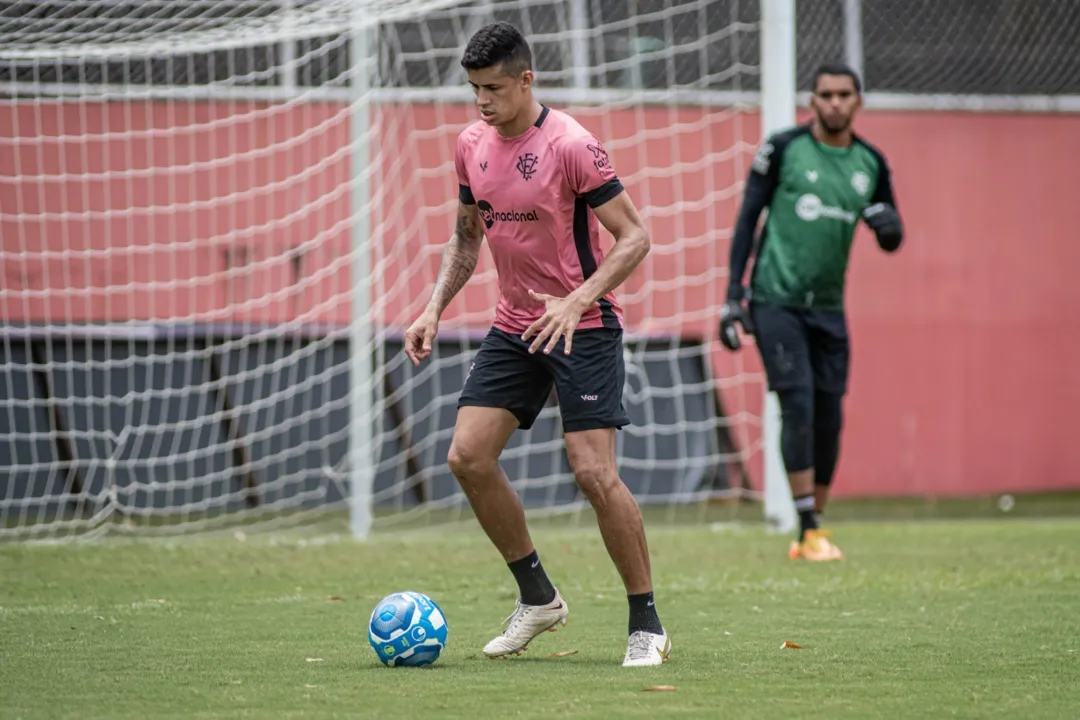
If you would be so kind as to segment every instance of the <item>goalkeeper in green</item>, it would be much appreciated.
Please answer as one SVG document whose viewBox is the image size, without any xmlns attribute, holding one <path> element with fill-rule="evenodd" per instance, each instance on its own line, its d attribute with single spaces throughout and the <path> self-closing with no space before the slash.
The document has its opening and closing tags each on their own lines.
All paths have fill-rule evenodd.
<svg viewBox="0 0 1080 720">
<path fill-rule="evenodd" d="M 902 243 L 903 231 L 893 194 L 888 165 L 882 153 L 853 132 L 852 121 L 861 104 L 861 85 L 856 73 L 844 65 L 828 65 L 817 70 L 811 101 L 813 118 L 809 123 L 770 136 L 753 160 L 736 226 L 730 254 L 730 282 L 719 322 L 720 341 L 733 352 L 741 346 L 736 324 L 755 337 L 770 389 L 778 394 L 782 416 L 781 449 L 800 524 L 799 537 L 790 547 L 789 557 L 821 561 L 838 560 L 844 556 L 819 526 L 838 458 L 842 419 L 842 401 L 847 389 L 850 350 L 844 306 L 845 278 L 856 225 L 860 218 L 874 231 L 881 250 L 894 253 Z M 765 208 L 769 209 L 757 246 L 749 293 L 744 290 L 743 281 L 759 216 Z"/>
</svg>

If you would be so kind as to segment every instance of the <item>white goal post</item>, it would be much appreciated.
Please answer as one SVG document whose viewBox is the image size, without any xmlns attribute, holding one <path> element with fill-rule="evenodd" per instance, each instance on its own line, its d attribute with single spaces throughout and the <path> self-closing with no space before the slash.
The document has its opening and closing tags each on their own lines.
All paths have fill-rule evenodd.
<svg viewBox="0 0 1080 720">
<path fill-rule="evenodd" d="M 796 0 L 762 0 L 761 31 L 761 122 L 762 138 L 796 124 Z M 781 429 L 781 414 L 777 394 L 766 390 L 763 409 L 764 497 L 764 509 L 766 527 L 777 532 L 790 533 L 796 526 L 797 516 L 781 453 L 780 437 Z"/>
<path fill-rule="evenodd" d="M 369 249 L 371 245 L 371 210 L 370 93 L 376 64 L 371 40 L 374 28 L 361 21 L 362 5 L 357 1 L 350 34 L 352 75 L 350 109 L 350 144 L 352 148 L 352 215 L 351 275 L 353 279 L 350 348 L 366 348 L 373 345 L 374 337 L 371 313 L 371 266 Z M 372 501 L 377 460 L 375 449 L 375 371 L 372 352 L 351 352 L 349 377 L 350 399 L 349 427 L 350 491 L 349 505 L 351 533 L 358 539 L 368 538 L 372 524 Z"/>
</svg>

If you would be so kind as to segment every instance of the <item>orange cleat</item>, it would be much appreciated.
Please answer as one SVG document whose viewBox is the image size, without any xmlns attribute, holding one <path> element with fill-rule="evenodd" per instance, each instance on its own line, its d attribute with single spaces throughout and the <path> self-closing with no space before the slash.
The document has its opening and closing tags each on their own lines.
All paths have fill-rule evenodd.
<svg viewBox="0 0 1080 720">
<path fill-rule="evenodd" d="M 803 541 L 793 541 L 789 549 L 789 559 L 804 559 L 816 562 L 842 560 L 844 555 L 837 546 L 829 539 L 831 533 L 825 529 L 807 530 Z"/>
</svg>

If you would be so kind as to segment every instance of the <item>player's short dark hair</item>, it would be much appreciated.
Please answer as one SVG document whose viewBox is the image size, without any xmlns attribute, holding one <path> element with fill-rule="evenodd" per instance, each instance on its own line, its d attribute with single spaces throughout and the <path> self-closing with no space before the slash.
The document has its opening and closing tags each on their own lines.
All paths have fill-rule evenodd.
<svg viewBox="0 0 1080 720">
<path fill-rule="evenodd" d="M 847 65 L 842 63 L 827 63 L 818 67 L 815 73 L 812 88 L 815 92 L 817 88 L 820 78 L 825 75 L 842 76 L 847 76 L 853 81 L 854 87 L 857 94 L 862 92 L 862 85 L 858 74 L 854 69 Z"/>
<path fill-rule="evenodd" d="M 466 46 L 461 63 L 466 70 L 478 70 L 500 65 L 506 74 L 515 75 L 532 68 L 532 54 L 528 42 L 516 27 L 506 22 L 495 22 L 482 27 L 471 37 Z"/>
</svg>

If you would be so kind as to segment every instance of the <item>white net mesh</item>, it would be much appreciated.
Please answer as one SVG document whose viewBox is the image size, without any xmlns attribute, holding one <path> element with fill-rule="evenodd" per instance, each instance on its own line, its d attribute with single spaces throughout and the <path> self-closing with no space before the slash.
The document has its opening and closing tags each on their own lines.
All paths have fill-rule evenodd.
<svg viewBox="0 0 1080 720">
<path fill-rule="evenodd" d="M 454 212 L 453 139 L 474 115 L 458 58 L 469 35 L 485 22 L 498 18 L 516 23 L 532 41 L 542 100 L 574 114 L 604 141 L 620 176 L 650 224 L 655 250 L 620 292 L 628 319 L 626 406 L 635 424 L 618 435 L 621 471 L 640 501 L 697 514 L 705 497 L 740 495 L 761 472 L 761 379 L 751 353 L 721 354 L 709 340 L 724 287 L 729 236 L 749 155 L 758 140 L 758 0 L 41 0 L 0 3 L 0 387 L 0 539 L 69 538 L 109 532 L 187 533 L 240 523 L 277 527 L 345 514 L 350 487 L 349 429 L 373 427 L 372 490 L 363 497 L 383 527 L 467 518 L 467 504 L 444 466 L 458 391 L 496 301 L 495 275 L 488 257 L 446 317 L 433 360 L 415 372 L 400 355 L 401 333 L 428 297 Z M 869 107 L 1080 111 L 1080 13 L 1074 1 L 799 0 L 797 19 L 798 88 L 805 91 L 818 63 L 848 58 L 864 70 Z M 532 512 L 575 512 L 582 507 L 561 446 L 558 410 L 550 404 L 533 430 L 516 434 L 502 461 Z M 353 358 L 372 358 L 371 404 L 349 394 Z M 364 47 L 354 46 L 352 31 L 366 27 Z"/>
<path fill-rule="evenodd" d="M 81 61 L 94 57 L 127 55 L 148 57 L 178 50 L 219 50 L 337 34 L 356 24 L 372 24 L 413 17 L 443 7 L 461 4 L 450 0 L 221 0 L 35 0 L 31 2 L 4 2 L 3 7 L 5 50 L 11 57 L 68 57 Z"/>
<path fill-rule="evenodd" d="M 432 360 L 415 372 L 401 354 L 401 334 L 429 295 L 456 206 L 453 141 L 474 114 L 458 61 L 468 35 L 489 19 L 509 19 L 525 31 L 533 45 L 542 101 L 568 110 L 605 141 L 617 171 L 651 226 L 654 253 L 620 293 L 628 319 L 626 406 L 635 424 L 618 435 L 622 474 L 641 502 L 696 510 L 704 497 L 741 494 L 759 452 L 760 376 L 739 357 L 716 354 L 712 324 L 726 284 L 727 242 L 759 121 L 749 110 L 757 87 L 757 4 L 749 2 L 363 2 L 316 2 L 0 2 L 0 146 L 0 230 L 4 279 L 0 296 L 0 538 L 79 538 L 104 532 L 189 533 L 242 523 L 275 528 L 345 511 L 349 495 L 350 357 L 374 358 L 374 485 L 370 500 L 379 526 L 465 518 L 468 506 L 445 466 L 457 394 L 498 296 L 493 266 L 485 253 L 471 283 L 446 314 Z M 552 403 L 531 431 L 517 433 L 502 462 L 532 512 L 582 509 L 564 454 L 557 410 Z M 353 292 L 370 292 L 372 343 L 351 348 Z M 369 27 L 373 64 L 352 64 L 349 23 L 358 16 Z M 373 270 L 367 279 L 351 276 L 360 253 Z M 368 201 L 354 208 L 357 188 L 367 188 Z M 353 167 L 363 148 L 368 164 Z"/>
</svg>

